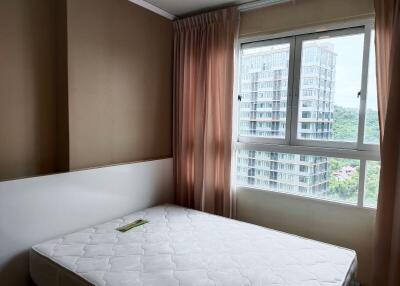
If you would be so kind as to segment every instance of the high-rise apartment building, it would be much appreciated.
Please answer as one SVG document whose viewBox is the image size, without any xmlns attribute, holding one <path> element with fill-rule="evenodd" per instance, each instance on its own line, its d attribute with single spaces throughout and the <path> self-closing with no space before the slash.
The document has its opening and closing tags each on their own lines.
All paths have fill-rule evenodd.
<svg viewBox="0 0 400 286">
<path fill-rule="evenodd" d="M 242 50 L 240 78 L 241 84 L 241 94 L 239 132 L 241 136 L 276 138 L 285 138 L 286 125 L 287 107 L 288 98 L 289 66 L 290 49 L 289 44 L 279 45 Z M 237 154 L 237 176 L 238 184 L 288 192 L 297 192 L 317 194 L 322 194 L 328 190 L 328 164 L 327 157 L 246 150 L 240 149 Z M 306 42 L 303 47 L 298 115 L 298 138 L 308 140 L 329 140 L 332 135 L 336 56 L 331 45 L 323 45 L 312 42 Z"/>
</svg>

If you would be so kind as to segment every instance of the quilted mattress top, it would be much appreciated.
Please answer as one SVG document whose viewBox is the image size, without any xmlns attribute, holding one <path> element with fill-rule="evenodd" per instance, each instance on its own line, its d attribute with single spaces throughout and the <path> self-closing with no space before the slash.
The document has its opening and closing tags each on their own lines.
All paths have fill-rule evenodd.
<svg viewBox="0 0 400 286">
<path fill-rule="evenodd" d="M 112 221 L 34 246 L 33 250 L 79 276 L 94 285 L 114 286 L 127 285 L 274 285 L 300 286 L 343 285 L 356 258 L 354 251 L 280 232 L 242 222 L 172 205 L 164 205 L 143 210 Z M 114 229 L 138 219 L 145 219 L 150 222 L 123 233 Z"/>
</svg>

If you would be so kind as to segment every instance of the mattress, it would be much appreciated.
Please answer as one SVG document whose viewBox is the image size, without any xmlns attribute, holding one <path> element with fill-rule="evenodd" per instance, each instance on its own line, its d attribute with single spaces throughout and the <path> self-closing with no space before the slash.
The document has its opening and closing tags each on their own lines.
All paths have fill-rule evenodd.
<svg viewBox="0 0 400 286">
<path fill-rule="evenodd" d="M 111 286 L 134 285 L 172 285 L 177 286 L 196 285 L 200 286 L 211 285 L 232 285 L 316 286 L 353 285 L 356 268 L 356 255 L 354 251 L 250 224 L 172 205 L 163 205 L 136 212 L 124 217 L 33 246 L 30 255 L 30 267 L 32 279 L 39 286 L 59 286 L 94 285 Z M 123 233 L 114 229 L 138 219 L 144 219 L 150 222 Z"/>
</svg>

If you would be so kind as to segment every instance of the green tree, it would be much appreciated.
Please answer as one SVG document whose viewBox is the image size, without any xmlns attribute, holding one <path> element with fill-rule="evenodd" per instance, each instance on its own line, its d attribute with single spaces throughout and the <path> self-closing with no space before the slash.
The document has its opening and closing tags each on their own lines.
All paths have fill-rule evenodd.
<svg viewBox="0 0 400 286">
<path fill-rule="evenodd" d="M 374 110 L 368 109 L 366 113 L 365 132 L 365 140 L 368 144 L 369 143 L 379 144 L 380 133 L 379 126 L 378 112 Z"/>
<path fill-rule="evenodd" d="M 340 106 L 335 105 L 334 109 L 333 124 L 333 137 L 335 140 L 354 141 L 357 139 L 358 128 L 359 118 L 359 113 L 357 108 L 353 108 Z M 369 108 L 366 112 L 365 131 L 365 142 L 370 143 L 379 144 L 379 129 L 378 112 Z"/>
<path fill-rule="evenodd" d="M 346 159 L 336 158 L 329 158 L 328 179 L 329 177 L 329 197 L 347 201 L 355 202 L 357 198 L 358 191 L 359 185 L 359 164 L 357 160 Z M 345 173 L 345 169 L 349 167 L 354 168 L 354 172 L 351 172 L 347 174 Z"/>
<path fill-rule="evenodd" d="M 368 161 L 367 166 L 366 174 L 365 195 L 365 204 L 369 206 L 376 206 L 379 188 L 380 164 L 380 162 L 370 161 Z"/>
<path fill-rule="evenodd" d="M 359 170 L 358 161 L 343 159 L 329 158 L 329 195 L 342 200 L 356 200 L 358 189 Z M 358 130 L 359 114 L 358 109 L 354 108 L 339 106 L 334 107 L 333 137 L 335 140 L 356 141 Z M 366 205 L 373 206 L 376 204 L 379 186 L 380 166 L 380 162 L 368 161 L 366 173 L 365 194 L 365 201 Z M 368 109 L 366 113 L 365 130 L 365 143 L 379 144 L 379 133 L 378 112 L 374 110 Z M 345 166 L 357 166 L 356 172 L 350 177 L 344 180 L 334 174 L 338 172 Z"/>
<path fill-rule="evenodd" d="M 358 121 L 358 110 L 354 108 L 350 108 L 339 106 L 334 106 L 333 127 L 333 137 L 335 140 L 354 141 L 357 139 Z"/>
</svg>

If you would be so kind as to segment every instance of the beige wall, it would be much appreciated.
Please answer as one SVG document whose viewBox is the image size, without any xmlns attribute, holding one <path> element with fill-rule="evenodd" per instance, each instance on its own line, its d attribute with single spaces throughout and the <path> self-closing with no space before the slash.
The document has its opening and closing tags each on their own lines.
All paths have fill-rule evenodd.
<svg viewBox="0 0 400 286">
<path fill-rule="evenodd" d="M 41 0 L 5 0 L 0 3 L 0 181 L 10 179 L 110 164 L 172 156 L 172 131 L 172 22 L 125 0 Z"/>
<path fill-rule="evenodd" d="M 55 59 L 57 76 L 56 81 L 56 95 L 57 101 L 56 103 L 57 119 L 56 131 L 57 145 L 56 155 L 57 159 L 56 171 L 60 172 L 64 172 L 69 170 L 69 128 L 68 97 L 68 81 L 67 58 L 68 57 L 67 50 L 67 16 L 66 12 L 67 6 L 67 0 L 58 0 L 54 2 L 57 4 L 55 16 L 56 18 L 56 51 L 57 51 Z"/>
<path fill-rule="evenodd" d="M 246 12 L 241 14 L 240 36 L 251 36 L 263 34 L 276 33 L 305 27 L 309 26 L 325 24 L 340 21 L 351 20 L 359 18 L 371 17 L 374 13 L 374 7 L 373 0 L 295 0 L 295 3 L 289 3 Z"/>
<path fill-rule="evenodd" d="M 0 180 L 43 174 L 55 171 L 56 161 L 56 136 L 55 132 L 56 112 L 55 107 L 56 103 L 55 90 L 55 20 L 54 16 L 55 6 L 51 0 L 36 1 L 32 0 L 2 0 L 0 4 Z"/>
<path fill-rule="evenodd" d="M 312 200 L 281 195 L 269 192 L 248 190 L 237 193 L 237 213 L 238 219 L 295 234 L 338 245 L 356 250 L 359 261 L 359 278 L 363 285 L 370 285 L 370 278 L 372 258 L 372 250 L 375 215 L 374 211 L 338 205 Z M 373 0 L 296 0 L 295 4 L 287 4 L 246 12 L 241 15 L 240 36 L 245 37 L 264 35 L 331 23 L 370 17 L 374 15 Z"/>
<path fill-rule="evenodd" d="M 69 113 L 70 145 L 70 168 L 75 169 L 168 156 L 172 155 L 172 86 L 172 69 L 171 65 L 172 51 L 172 22 L 131 3 L 126 0 L 68 0 L 67 12 L 68 18 Z"/>
</svg>

